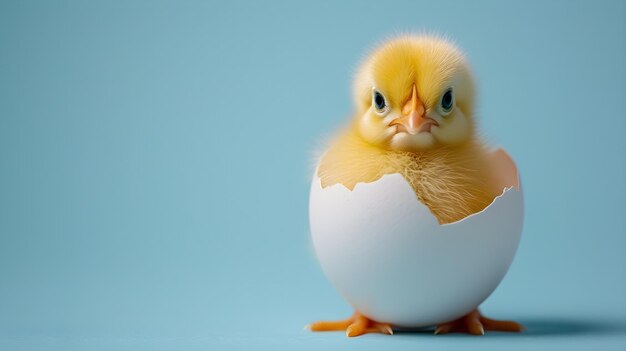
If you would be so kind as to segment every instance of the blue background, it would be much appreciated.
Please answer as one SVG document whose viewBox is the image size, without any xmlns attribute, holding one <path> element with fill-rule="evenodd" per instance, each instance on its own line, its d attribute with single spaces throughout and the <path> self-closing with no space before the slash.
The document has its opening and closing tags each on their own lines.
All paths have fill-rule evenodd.
<svg viewBox="0 0 626 351">
<path fill-rule="evenodd" d="M 625 1 L 473 2 L 434 1 L 306 2 L 237 2 L 113 1 L 103 2 L 1 1 L 0 12 L 0 348 L 4 350 L 103 349 L 338 349 L 350 346 L 366 349 L 471 349 L 586 348 L 624 349 L 626 342 L 626 115 L 626 5 Z M 522 335 L 492 334 L 480 338 L 458 335 L 436 337 L 429 334 L 372 335 L 350 340 L 341 333 L 313 334 L 301 328 L 312 320 L 347 317 L 351 311 L 326 280 L 316 262 L 309 242 L 307 206 L 312 154 L 326 136 L 346 121 L 352 108 L 350 84 L 357 62 L 377 43 L 397 33 L 427 29 L 450 36 L 466 51 L 478 77 L 480 129 L 492 144 L 504 146 L 519 164 L 527 198 L 525 228 L 518 254 L 504 282 L 482 307 L 492 317 L 517 319 L 530 329 Z"/>
</svg>

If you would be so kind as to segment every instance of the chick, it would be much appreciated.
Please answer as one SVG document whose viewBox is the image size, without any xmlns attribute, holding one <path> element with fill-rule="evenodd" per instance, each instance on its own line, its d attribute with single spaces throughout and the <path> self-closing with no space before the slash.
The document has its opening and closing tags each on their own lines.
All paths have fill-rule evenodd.
<svg viewBox="0 0 626 351">
<path fill-rule="evenodd" d="M 441 224 L 454 222 L 485 209 L 502 191 L 491 176 L 486 147 L 477 134 L 474 113 L 475 90 L 472 73 L 462 52 L 448 41 L 434 36 L 404 36 L 389 41 L 376 50 L 362 64 L 355 79 L 354 92 L 356 111 L 349 125 L 333 141 L 319 162 L 318 173 L 323 188 L 339 183 L 352 190 L 360 182 L 374 182 L 386 174 L 399 173 L 405 178 L 414 190 L 418 199 L 428 207 Z M 487 319 L 476 310 L 459 319 L 437 326 L 436 334 L 458 331 L 484 335 L 484 330 L 521 331 L 523 327 L 515 322 Z M 370 320 L 357 311 L 352 317 L 342 321 L 313 323 L 310 327 L 312 331 L 345 330 L 349 337 L 371 332 L 392 333 L 391 325 Z"/>
</svg>

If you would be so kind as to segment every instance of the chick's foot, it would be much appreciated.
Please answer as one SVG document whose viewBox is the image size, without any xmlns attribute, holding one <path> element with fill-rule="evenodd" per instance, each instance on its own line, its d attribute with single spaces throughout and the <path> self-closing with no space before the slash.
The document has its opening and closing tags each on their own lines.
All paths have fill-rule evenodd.
<svg viewBox="0 0 626 351">
<path fill-rule="evenodd" d="M 522 325 L 513 321 L 501 321 L 488 318 L 481 315 L 477 309 L 456 320 L 438 325 L 435 331 L 435 334 L 458 333 L 467 333 L 475 335 L 484 335 L 485 331 L 521 332 L 525 329 Z"/>
<path fill-rule="evenodd" d="M 369 319 L 358 312 L 355 312 L 352 317 L 344 320 L 336 321 L 320 321 L 312 323 L 308 326 L 310 330 L 315 332 L 326 331 L 345 331 L 348 337 L 354 337 L 369 333 L 380 333 L 390 335 L 394 334 L 389 324 L 377 322 Z"/>
</svg>

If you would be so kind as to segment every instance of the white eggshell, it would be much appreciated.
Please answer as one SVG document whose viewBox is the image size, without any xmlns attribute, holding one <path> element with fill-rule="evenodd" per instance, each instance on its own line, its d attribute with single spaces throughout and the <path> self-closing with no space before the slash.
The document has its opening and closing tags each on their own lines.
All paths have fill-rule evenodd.
<svg viewBox="0 0 626 351">
<path fill-rule="evenodd" d="M 325 274 L 340 293 L 354 308 L 371 319 L 401 327 L 421 327 L 434 325 L 461 317 L 480 305 L 496 288 L 509 268 L 519 243 L 523 221 L 523 197 L 515 164 L 503 150 L 492 152 L 492 168 L 502 185 L 503 193 L 481 212 L 474 214 L 454 223 L 440 225 L 428 208 L 418 200 L 412 188 L 400 174 L 389 174 L 372 183 L 360 183 L 351 191 L 339 184 L 322 189 L 318 176 L 313 177 L 310 198 L 310 225 L 315 252 Z"/>
</svg>

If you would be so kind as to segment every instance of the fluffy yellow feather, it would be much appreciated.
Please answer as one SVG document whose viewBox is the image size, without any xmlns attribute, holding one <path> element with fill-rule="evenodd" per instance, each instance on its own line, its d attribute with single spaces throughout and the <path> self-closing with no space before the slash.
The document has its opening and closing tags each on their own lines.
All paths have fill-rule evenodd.
<svg viewBox="0 0 626 351">
<path fill-rule="evenodd" d="M 486 148 L 477 136 L 474 118 L 474 83 L 470 69 L 462 53 L 451 42 L 432 36 L 403 36 L 390 41 L 375 50 L 361 65 L 354 83 L 356 109 L 351 122 L 335 139 L 320 160 L 318 174 L 324 187 L 339 183 L 352 190 L 358 182 L 373 182 L 386 174 L 399 173 L 410 183 L 420 201 L 427 205 L 440 223 L 450 223 L 482 210 L 501 192 L 490 177 Z"/>
</svg>

